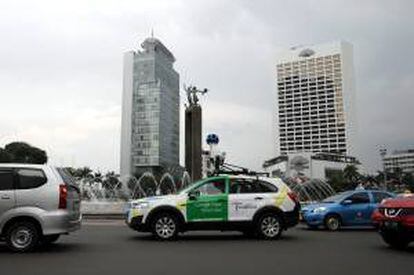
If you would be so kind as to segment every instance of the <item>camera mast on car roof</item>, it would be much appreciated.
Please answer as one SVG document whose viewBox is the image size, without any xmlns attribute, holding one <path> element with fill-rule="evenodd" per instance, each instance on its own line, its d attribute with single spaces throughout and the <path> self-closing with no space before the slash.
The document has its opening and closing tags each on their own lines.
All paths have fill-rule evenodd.
<svg viewBox="0 0 414 275">
<path fill-rule="evenodd" d="M 256 177 L 263 176 L 268 177 L 270 173 L 266 172 L 261 172 L 253 171 L 247 168 L 232 164 L 227 163 L 223 163 L 216 168 L 213 174 L 214 175 L 221 175 L 225 174 L 230 175 L 241 175 L 258 176 Z"/>
</svg>

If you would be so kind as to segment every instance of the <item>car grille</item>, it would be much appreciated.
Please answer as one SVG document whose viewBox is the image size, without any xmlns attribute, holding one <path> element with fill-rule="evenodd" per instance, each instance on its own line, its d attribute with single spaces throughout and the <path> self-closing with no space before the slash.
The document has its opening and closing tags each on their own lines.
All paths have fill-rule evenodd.
<svg viewBox="0 0 414 275">
<path fill-rule="evenodd" d="M 405 216 L 409 216 L 414 215 L 414 208 L 403 208 L 402 212 L 399 214 Z"/>
<path fill-rule="evenodd" d="M 405 216 L 409 216 L 414 215 L 414 208 L 379 208 L 379 212 L 384 215 L 388 217 Z"/>
</svg>

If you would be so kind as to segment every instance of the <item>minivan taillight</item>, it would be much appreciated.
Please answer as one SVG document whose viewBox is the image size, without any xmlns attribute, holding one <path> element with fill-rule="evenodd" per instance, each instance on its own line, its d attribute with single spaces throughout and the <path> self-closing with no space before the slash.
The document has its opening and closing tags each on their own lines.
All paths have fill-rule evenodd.
<svg viewBox="0 0 414 275">
<path fill-rule="evenodd" d="M 295 192 L 289 191 L 287 195 L 288 195 L 290 199 L 292 199 L 295 203 L 299 203 L 299 200 L 297 194 Z"/>
<path fill-rule="evenodd" d="M 67 192 L 68 192 L 66 184 L 63 184 L 59 185 L 59 209 L 66 209 L 67 207 Z"/>
</svg>

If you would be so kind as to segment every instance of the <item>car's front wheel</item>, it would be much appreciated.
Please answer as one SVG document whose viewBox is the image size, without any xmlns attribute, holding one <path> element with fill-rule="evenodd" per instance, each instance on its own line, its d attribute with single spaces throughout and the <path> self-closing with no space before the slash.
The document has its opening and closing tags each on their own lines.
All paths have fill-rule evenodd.
<svg viewBox="0 0 414 275">
<path fill-rule="evenodd" d="M 39 241 L 39 237 L 40 233 L 38 229 L 35 224 L 29 221 L 22 221 L 14 224 L 10 226 L 6 232 L 5 238 L 7 246 L 12 250 L 16 252 L 28 252 L 33 250 L 37 245 Z"/>
<path fill-rule="evenodd" d="M 335 215 L 329 215 L 325 218 L 324 223 L 324 225 L 327 230 L 332 231 L 336 231 L 340 229 L 341 225 L 341 221 L 339 216 Z"/>
<path fill-rule="evenodd" d="M 168 213 L 160 213 L 155 216 L 152 221 L 151 227 L 152 229 L 152 233 L 157 239 L 162 240 L 171 240 L 177 237 L 179 224 L 177 219 L 175 215 Z"/>
<path fill-rule="evenodd" d="M 402 235 L 399 235 L 395 233 L 385 232 L 381 232 L 381 235 L 385 243 L 386 243 L 390 246 L 397 249 L 404 249 L 409 245 L 410 241 L 408 238 Z"/>
<path fill-rule="evenodd" d="M 256 232 L 258 236 L 264 239 L 274 240 L 279 239 L 281 235 L 283 230 L 283 226 L 282 219 L 275 213 L 267 213 L 262 215 L 257 219 L 256 228 Z"/>
</svg>

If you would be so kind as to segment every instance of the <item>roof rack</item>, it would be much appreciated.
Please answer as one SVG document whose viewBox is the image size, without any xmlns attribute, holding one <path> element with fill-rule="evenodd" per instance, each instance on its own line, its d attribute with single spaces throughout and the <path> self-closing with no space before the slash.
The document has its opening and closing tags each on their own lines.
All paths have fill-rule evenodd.
<svg viewBox="0 0 414 275">
<path fill-rule="evenodd" d="M 232 164 L 226 163 L 222 163 L 213 173 L 213 175 L 225 174 L 232 175 L 239 175 L 260 176 L 264 176 L 268 177 L 270 173 L 266 172 L 259 172 L 250 170 L 247 168 Z"/>
</svg>

